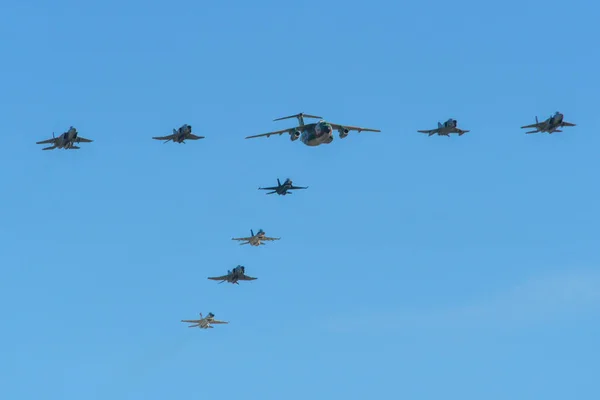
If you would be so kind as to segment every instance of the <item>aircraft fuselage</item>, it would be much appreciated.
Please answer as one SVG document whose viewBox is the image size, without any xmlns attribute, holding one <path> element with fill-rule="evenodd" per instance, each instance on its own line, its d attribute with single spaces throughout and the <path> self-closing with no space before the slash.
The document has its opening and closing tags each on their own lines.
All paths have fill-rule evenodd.
<svg viewBox="0 0 600 400">
<path fill-rule="evenodd" d="M 333 130 L 331 125 L 324 121 L 320 121 L 319 123 L 307 124 L 297 128 L 296 132 L 291 135 L 291 140 L 293 141 L 299 138 L 305 145 L 313 147 L 323 144 L 330 144 L 333 140 Z"/>
</svg>

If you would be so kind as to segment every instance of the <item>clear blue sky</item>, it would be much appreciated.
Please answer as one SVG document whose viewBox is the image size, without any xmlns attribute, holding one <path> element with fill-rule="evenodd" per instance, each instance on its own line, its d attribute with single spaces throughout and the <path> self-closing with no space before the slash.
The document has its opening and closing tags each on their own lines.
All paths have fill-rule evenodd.
<svg viewBox="0 0 600 400">
<path fill-rule="evenodd" d="M 236 1 L 22 1 L 4 3 L 0 15 L 1 88 L 0 207 L 0 398 L 5 399 L 303 399 L 599 399 L 600 224 L 598 172 L 600 165 L 598 5 L 590 1 L 409 1 L 332 2 Z M 272 123 L 272 119 L 301 112 L 321 115 L 332 122 L 379 128 L 382 133 L 360 133 L 313 149 L 282 136 L 244 141 L 245 136 L 293 126 L 294 120 Z M 94 142 L 77 151 L 42 152 L 36 143 L 72 126 Z M 526 135 L 519 127 L 557 112 L 578 126 L 557 134 Z M 207 139 L 182 145 L 154 141 L 149 138 L 167 134 L 186 122 Z M 240 285 L 219 285 L 206 279 L 239 264 L 259 280 Z M 417 133 L 453 116 L 469 133 L 461 137 L 430 137 Z M 256 188 L 273 184 L 278 177 L 311 187 L 288 197 L 267 196 Z M 189 329 L 178 321 L 211 311 L 231 324 L 208 330 Z M 282 240 L 259 248 L 238 245 L 230 239 L 260 228 Z"/>
</svg>

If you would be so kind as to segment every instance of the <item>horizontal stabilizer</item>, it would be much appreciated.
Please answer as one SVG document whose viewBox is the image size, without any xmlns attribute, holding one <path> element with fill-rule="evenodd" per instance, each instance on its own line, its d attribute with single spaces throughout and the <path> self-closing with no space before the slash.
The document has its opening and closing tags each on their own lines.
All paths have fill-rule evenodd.
<svg viewBox="0 0 600 400">
<path fill-rule="evenodd" d="M 305 117 L 309 118 L 322 119 L 322 117 L 318 116 L 309 115 L 309 114 L 300 113 L 298 114 L 285 117 L 278 118 L 273 120 L 273 121 L 277 121 L 286 119 L 297 118 L 301 118 Z"/>
</svg>

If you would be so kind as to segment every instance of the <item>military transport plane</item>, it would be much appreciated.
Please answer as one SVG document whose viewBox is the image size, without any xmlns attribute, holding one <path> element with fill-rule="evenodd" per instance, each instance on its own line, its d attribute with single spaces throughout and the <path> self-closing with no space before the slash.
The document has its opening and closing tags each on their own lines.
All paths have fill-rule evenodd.
<svg viewBox="0 0 600 400">
<path fill-rule="evenodd" d="M 62 133 L 59 137 L 55 137 L 53 132 L 53 138 L 38 142 L 35 144 L 47 144 L 52 143 L 52 146 L 46 147 L 41 150 L 52 150 L 56 148 L 63 149 L 80 149 L 80 147 L 74 145 L 74 143 L 81 143 L 79 142 L 88 143 L 93 141 L 79 136 L 78 135 L 77 129 L 71 126 L 67 132 Z"/>
<path fill-rule="evenodd" d="M 303 187 L 293 186 L 292 181 L 291 179 L 287 178 L 283 184 L 282 185 L 278 177 L 277 181 L 278 183 L 278 187 L 257 188 L 260 190 L 270 190 L 272 191 L 265 194 L 271 194 L 276 193 L 279 195 L 293 194 L 293 192 L 287 192 L 291 190 L 303 189 L 307 189 L 309 187 Z"/>
<path fill-rule="evenodd" d="M 202 313 L 198 314 L 200 315 L 201 319 L 197 320 L 181 320 L 181 322 L 192 323 L 189 327 L 198 327 L 202 329 L 214 328 L 211 324 L 228 324 L 229 322 L 215 320 L 214 318 L 214 314 L 210 311 L 206 317 L 202 317 Z"/>
<path fill-rule="evenodd" d="M 258 278 L 250 277 L 245 274 L 245 267 L 240 265 L 239 265 L 232 270 L 233 271 L 228 271 L 227 275 L 222 276 L 218 277 L 210 277 L 206 279 L 222 281 L 218 283 L 228 282 L 234 284 L 239 284 L 238 282 L 239 280 L 246 281 L 256 280 Z"/>
<path fill-rule="evenodd" d="M 271 241 L 280 240 L 280 238 L 276 238 L 266 237 L 264 232 L 261 228 L 255 235 L 251 229 L 251 237 L 236 238 L 232 238 L 232 240 L 243 241 L 240 245 L 249 244 L 253 246 L 265 245 L 264 241 Z"/>
<path fill-rule="evenodd" d="M 365 131 L 374 132 L 380 132 L 380 130 L 350 126 L 344 126 L 327 122 L 320 117 L 301 113 L 300 114 L 279 118 L 273 121 L 277 121 L 296 117 L 300 123 L 298 127 L 256 135 L 246 137 L 246 139 L 266 136 L 267 137 L 276 134 L 281 135 L 284 133 L 288 133 L 292 142 L 298 139 L 307 146 L 317 146 L 323 144 L 330 144 L 333 140 L 333 130 L 337 130 L 341 139 L 345 138 L 352 130 L 359 132 Z M 304 124 L 304 117 L 311 118 L 320 119 L 317 123 Z"/>
<path fill-rule="evenodd" d="M 540 123 L 536 115 L 536 123 L 534 124 L 523 126 L 520 128 L 524 129 L 529 128 L 534 128 L 537 130 L 525 132 L 527 134 L 542 132 L 547 132 L 551 134 L 555 132 L 563 132 L 557 128 L 568 126 L 567 127 L 577 126 L 575 124 L 567 122 L 563 120 L 564 115 L 557 111 L 555 114 L 544 121 Z"/>
<path fill-rule="evenodd" d="M 159 140 L 165 140 L 164 144 L 172 140 L 173 142 L 185 144 L 185 140 L 196 140 L 206 138 L 203 136 L 197 136 L 191 133 L 192 131 L 192 125 L 183 124 L 178 130 L 174 129 L 172 135 L 157 137 L 152 137 L 152 139 Z"/>
<path fill-rule="evenodd" d="M 460 136 L 470 131 L 468 130 L 462 130 L 457 127 L 457 120 L 451 118 L 442 124 L 442 123 L 438 122 L 438 128 L 430 130 L 418 130 L 418 132 L 427 134 L 431 136 L 437 133 L 437 135 L 450 137 L 450 134 L 456 133 Z"/>
</svg>

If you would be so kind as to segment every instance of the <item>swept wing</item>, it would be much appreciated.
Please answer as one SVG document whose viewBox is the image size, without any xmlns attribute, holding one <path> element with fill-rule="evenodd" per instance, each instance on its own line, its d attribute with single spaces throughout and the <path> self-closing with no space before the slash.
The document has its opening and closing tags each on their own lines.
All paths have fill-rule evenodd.
<svg viewBox="0 0 600 400">
<path fill-rule="evenodd" d="M 37 142 L 35 143 L 37 144 L 42 144 L 55 143 L 57 139 L 56 138 L 52 138 L 50 139 L 45 140 Z"/>
<path fill-rule="evenodd" d="M 342 125 L 337 124 L 328 122 L 332 127 L 332 128 L 336 130 L 342 128 L 342 129 L 346 129 L 349 131 L 356 131 L 359 133 L 363 131 L 372 132 L 381 132 L 380 130 L 376 129 L 359 127 Z"/>
<path fill-rule="evenodd" d="M 226 281 L 231 276 L 229 275 L 223 275 L 225 276 L 215 277 L 208 277 L 207 279 L 218 281 Z"/>
<path fill-rule="evenodd" d="M 298 127 L 296 128 L 290 128 L 282 130 L 261 134 L 249 136 L 244 139 L 263 137 L 269 137 L 276 134 L 278 135 L 282 135 L 283 133 L 287 133 L 291 134 L 297 129 L 301 131 L 302 127 Z"/>
<path fill-rule="evenodd" d="M 206 138 L 203 136 L 198 136 L 190 133 L 186 135 L 186 139 L 192 140 L 196 140 Z"/>
<path fill-rule="evenodd" d="M 72 141 L 77 142 L 89 143 L 94 141 L 89 139 L 88 139 L 81 137 L 80 138 L 79 136 Z"/>
<path fill-rule="evenodd" d="M 159 140 L 171 140 L 175 138 L 176 136 L 176 134 L 170 134 L 172 135 L 157 137 L 152 137 L 152 139 Z"/>
<path fill-rule="evenodd" d="M 264 241 L 271 241 L 280 240 L 280 238 L 264 237 L 263 237 L 259 240 Z"/>
</svg>

